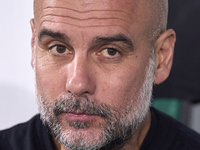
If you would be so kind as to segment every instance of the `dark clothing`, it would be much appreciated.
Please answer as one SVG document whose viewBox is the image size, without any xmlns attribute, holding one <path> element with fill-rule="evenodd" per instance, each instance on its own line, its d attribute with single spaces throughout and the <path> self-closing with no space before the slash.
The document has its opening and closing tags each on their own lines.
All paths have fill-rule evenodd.
<svg viewBox="0 0 200 150">
<path fill-rule="evenodd" d="M 152 115 L 151 125 L 150 129 L 144 141 L 140 150 L 200 150 L 200 135 L 168 116 L 164 114 L 153 108 L 151 108 L 151 117 Z M 38 114 L 29 121 L 6 130 L 0 132 L 0 150 L 54 150 L 56 149 L 51 136 L 48 131 L 48 128 L 43 125 Z"/>
<path fill-rule="evenodd" d="M 40 119 L 40 115 L 36 115 L 29 121 L 25 123 L 21 124 L 18 125 L 6 130 L 0 132 L 0 150 L 56 150 L 55 146 L 54 145 L 53 140 L 48 132 L 48 128 L 43 125 Z"/>
<path fill-rule="evenodd" d="M 147 134 L 147 135 L 140 150 L 200 150 L 200 135 L 174 119 L 159 111 L 154 108 L 151 108 L 151 115 L 152 117 L 150 129 Z"/>
</svg>

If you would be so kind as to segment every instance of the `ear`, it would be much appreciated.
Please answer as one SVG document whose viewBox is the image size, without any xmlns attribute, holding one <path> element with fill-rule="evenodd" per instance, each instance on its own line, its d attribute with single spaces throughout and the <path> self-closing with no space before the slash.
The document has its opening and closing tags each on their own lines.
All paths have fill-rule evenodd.
<svg viewBox="0 0 200 150">
<path fill-rule="evenodd" d="M 176 35 L 174 31 L 171 29 L 170 29 L 161 34 L 161 35 L 157 40 L 154 46 L 155 50 L 155 67 L 154 82 L 155 84 L 159 84 L 161 83 L 168 78 L 172 66 L 173 58 L 174 48 L 176 39 Z"/>
<path fill-rule="evenodd" d="M 34 67 L 34 58 L 35 60 L 34 54 L 35 40 L 35 20 L 33 19 L 31 19 L 30 22 L 32 32 L 31 45 L 32 52 L 31 65 L 33 69 Z"/>
</svg>

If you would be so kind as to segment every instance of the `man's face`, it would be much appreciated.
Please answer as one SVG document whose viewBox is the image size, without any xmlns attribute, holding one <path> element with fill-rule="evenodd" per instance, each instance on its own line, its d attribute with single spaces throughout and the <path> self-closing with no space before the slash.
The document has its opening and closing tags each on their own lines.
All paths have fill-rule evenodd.
<svg viewBox="0 0 200 150">
<path fill-rule="evenodd" d="M 151 54 L 151 48 L 147 34 L 146 20 L 140 17 L 145 14 L 140 10 L 144 2 L 119 1 L 75 0 L 65 0 L 61 1 L 55 0 L 40 0 L 40 8 L 36 9 L 36 13 L 35 18 L 36 22 L 35 27 L 35 67 L 36 79 L 38 102 L 42 119 L 51 129 L 55 137 L 64 145 L 72 149 L 77 149 L 76 146 L 87 149 L 99 148 L 104 146 L 110 142 L 127 138 L 134 133 L 136 126 L 140 123 L 147 112 L 151 95 L 151 90 L 153 79 L 153 64 L 150 60 Z M 144 5 L 143 9 L 147 11 Z"/>
</svg>

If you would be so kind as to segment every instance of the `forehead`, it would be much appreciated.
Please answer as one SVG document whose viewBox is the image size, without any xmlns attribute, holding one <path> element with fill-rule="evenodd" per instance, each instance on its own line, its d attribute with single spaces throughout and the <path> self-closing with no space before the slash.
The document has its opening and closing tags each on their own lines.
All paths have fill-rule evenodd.
<svg viewBox="0 0 200 150">
<path fill-rule="evenodd" d="M 134 11 L 134 6 L 140 1 L 138 0 L 113 0 L 115 1 L 107 0 L 69 0 L 35 0 L 35 6 L 36 12 L 45 8 L 55 8 L 57 7 L 69 9 L 81 12 L 85 12 L 95 10 L 100 10 L 105 11 L 107 10 L 112 11 L 110 10 L 122 11 L 127 12 Z"/>
<path fill-rule="evenodd" d="M 118 30 L 122 30 L 128 34 L 131 34 L 134 29 L 134 34 L 138 34 L 135 32 L 145 33 L 146 27 L 147 18 L 149 18 L 144 15 L 148 14 L 148 8 L 144 0 L 36 0 L 35 9 L 35 13 L 36 27 L 39 28 L 38 31 L 42 28 L 46 26 L 57 28 L 63 28 L 64 25 L 68 26 L 81 28 L 100 27 L 107 27 L 108 31 L 107 32 L 115 30 L 114 27 Z"/>
<path fill-rule="evenodd" d="M 109 19 L 113 21 L 114 22 L 116 18 L 117 19 L 130 23 L 139 21 L 137 19 L 142 17 L 141 10 L 144 10 L 145 8 L 142 9 L 140 5 L 141 5 L 143 0 L 112 0 L 114 1 L 108 0 L 72 0 L 36 0 L 35 5 L 35 18 L 38 20 L 44 20 L 44 17 L 52 16 L 56 17 L 57 16 L 64 17 L 72 19 L 82 21 L 81 24 L 85 21 L 83 20 L 92 19 Z M 142 6 L 145 7 L 145 5 Z"/>
</svg>

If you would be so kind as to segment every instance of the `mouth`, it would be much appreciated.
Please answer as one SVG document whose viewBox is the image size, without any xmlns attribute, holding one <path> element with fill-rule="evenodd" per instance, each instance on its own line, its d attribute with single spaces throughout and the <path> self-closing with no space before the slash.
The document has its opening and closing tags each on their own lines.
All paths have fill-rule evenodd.
<svg viewBox="0 0 200 150">
<path fill-rule="evenodd" d="M 73 111 L 75 112 L 66 112 L 61 114 L 61 116 L 65 117 L 70 120 L 73 121 L 90 121 L 96 119 L 98 117 L 100 116 L 98 116 L 93 114 L 89 114 L 82 112 L 78 111 L 80 112 L 77 111 Z"/>
<path fill-rule="evenodd" d="M 87 99 L 87 101 L 83 99 L 82 101 L 78 100 L 74 101 L 65 100 L 60 102 L 56 104 L 55 105 L 53 110 L 54 110 L 55 115 L 60 117 L 65 120 L 72 121 L 81 121 L 85 122 L 89 121 L 93 121 L 97 119 L 104 120 L 109 119 L 108 116 L 110 113 L 109 109 L 100 105 L 96 105 L 91 102 L 89 103 Z"/>
</svg>

